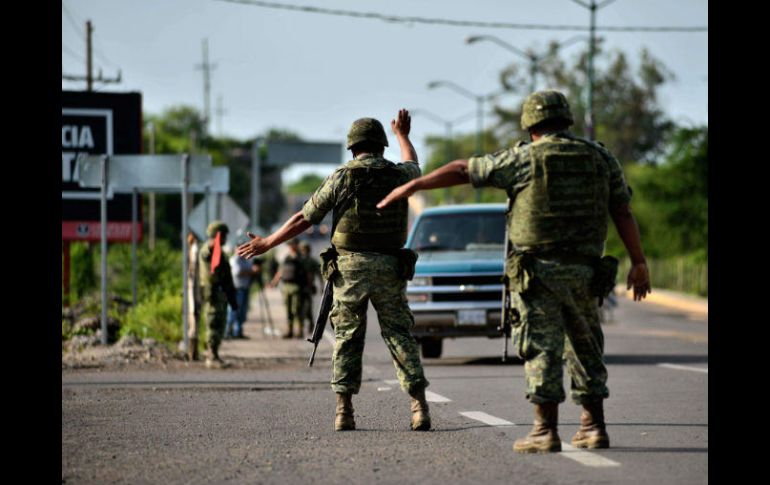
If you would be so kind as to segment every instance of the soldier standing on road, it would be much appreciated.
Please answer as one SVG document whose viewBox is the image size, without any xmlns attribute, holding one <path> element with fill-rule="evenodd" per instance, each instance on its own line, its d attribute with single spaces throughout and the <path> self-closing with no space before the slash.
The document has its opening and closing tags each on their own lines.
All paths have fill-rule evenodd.
<svg viewBox="0 0 770 485">
<path fill-rule="evenodd" d="M 308 322 L 308 333 L 311 333 L 314 324 L 313 309 L 312 307 L 313 297 L 317 292 L 317 288 L 315 285 L 316 278 L 319 280 L 321 285 L 323 285 L 323 279 L 321 273 L 321 264 L 311 253 L 311 245 L 306 241 L 300 242 L 300 250 L 303 261 L 305 265 L 305 270 L 308 276 L 309 283 L 305 288 L 302 295 L 302 300 L 301 323 Z"/>
<path fill-rule="evenodd" d="M 280 268 L 275 274 L 270 286 L 274 287 L 281 281 L 287 317 L 287 322 L 288 328 L 287 333 L 283 335 L 284 340 L 294 338 L 294 327 L 297 326 L 297 331 L 296 338 L 301 339 L 303 335 L 302 315 L 303 295 L 308 285 L 307 281 L 308 277 L 305 269 L 305 263 L 300 253 L 298 240 L 294 239 L 288 242 L 289 252 Z"/>
<path fill-rule="evenodd" d="M 492 186 L 506 191 L 513 206 L 508 214 L 508 235 L 513 249 L 506 258 L 506 270 L 513 306 L 520 317 L 513 324 L 513 345 L 518 356 L 524 360 L 527 379 L 527 397 L 535 406 L 534 426 L 528 436 L 514 442 L 513 451 L 526 453 L 561 451 L 561 442 L 557 432 L 558 404 L 564 401 L 562 358 L 566 345 L 567 367 L 571 380 L 571 397 L 576 404 L 582 405 L 581 427 L 571 442 L 581 448 L 608 448 L 609 440 L 604 421 L 603 402 L 609 395 L 606 385 L 607 371 L 603 361 L 604 338 L 598 319 L 598 299 L 606 296 L 615 283 L 617 259 L 602 256 L 608 228 L 608 214 L 612 219 L 633 263 L 626 282 L 634 289 L 634 300 L 639 301 L 651 290 L 637 223 L 630 210 L 630 191 L 626 184 L 620 164 L 601 144 L 572 135 L 567 129 L 574 122 L 566 98 L 559 92 L 550 90 L 532 93 L 523 104 L 521 126 L 530 132 L 531 143 L 520 142 L 515 147 L 467 160 L 455 160 L 427 175 L 397 188 L 376 206 L 382 209 L 418 191 L 470 183 L 475 187 Z"/>
<path fill-rule="evenodd" d="M 207 228 L 208 242 L 199 250 L 199 258 L 198 267 L 203 306 L 202 312 L 206 317 L 208 328 L 208 344 L 206 362 L 206 367 L 226 367 L 225 363 L 217 353 L 224 334 L 226 323 L 228 301 L 234 312 L 238 310 L 234 285 L 229 263 L 222 249 L 229 231 L 227 225 L 221 221 L 212 221 Z"/>
<path fill-rule="evenodd" d="M 332 247 L 322 253 L 324 277 L 334 283 L 333 302 L 330 318 L 335 330 L 332 385 L 337 397 L 335 427 L 338 431 L 355 429 L 352 395 L 360 391 L 367 308 L 370 299 L 377 313 L 383 338 L 390 352 L 402 390 L 411 395 L 411 429 L 416 430 L 429 430 L 431 425 L 425 390 L 429 383 L 424 375 L 417 344 L 410 332 L 414 322 L 406 297 L 406 281 L 412 277 L 417 254 L 403 248 L 407 234 L 407 202 L 403 201 L 384 210 L 376 209 L 375 204 L 395 187 L 421 175 L 416 153 L 409 139 L 410 119 L 408 111 L 401 109 L 390 125 L 400 144 L 402 163 L 396 164 L 383 158 L 384 147 L 388 145 L 386 134 L 380 122 L 372 118 L 362 118 L 353 123 L 347 137 L 347 148 L 351 150 L 354 158 L 327 178 L 303 207 L 276 232 L 264 238 L 249 234 L 253 241 L 238 247 L 238 254 L 246 258 L 260 254 L 319 223 L 328 212 L 333 210 L 334 221 Z"/>
</svg>

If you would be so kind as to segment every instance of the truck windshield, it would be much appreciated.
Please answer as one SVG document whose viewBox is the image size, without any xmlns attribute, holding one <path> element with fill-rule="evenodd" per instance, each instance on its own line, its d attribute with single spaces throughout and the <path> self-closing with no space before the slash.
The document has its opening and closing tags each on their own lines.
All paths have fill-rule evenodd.
<svg viewBox="0 0 770 485">
<path fill-rule="evenodd" d="M 456 251 L 479 250 L 502 250 L 504 246 L 505 228 L 505 213 L 478 212 L 477 213 L 445 214 L 425 216 L 420 219 L 410 245 L 410 249 L 421 251 Z"/>
</svg>

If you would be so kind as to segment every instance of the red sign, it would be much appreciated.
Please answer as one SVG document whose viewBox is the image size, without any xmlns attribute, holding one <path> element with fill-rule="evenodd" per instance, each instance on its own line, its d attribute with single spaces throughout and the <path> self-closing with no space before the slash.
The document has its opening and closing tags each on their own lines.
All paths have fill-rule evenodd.
<svg viewBox="0 0 770 485">
<path fill-rule="evenodd" d="M 101 237 L 101 226 L 100 222 L 88 221 L 62 221 L 62 240 L 100 241 Z M 132 242 L 131 227 L 131 222 L 108 222 L 107 227 L 107 235 L 108 241 L 115 242 Z M 140 221 L 136 224 L 137 236 L 137 241 L 141 241 L 142 237 L 142 225 Z"/>
</svg>

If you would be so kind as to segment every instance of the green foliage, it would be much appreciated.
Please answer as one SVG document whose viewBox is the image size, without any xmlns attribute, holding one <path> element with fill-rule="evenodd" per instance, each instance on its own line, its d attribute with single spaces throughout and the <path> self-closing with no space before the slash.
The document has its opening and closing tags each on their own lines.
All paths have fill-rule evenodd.
<svg viewBox="0 0 770 485">
<path fill-rule="evenodd" d="M 287 188 L 287 193 L 294 195 L 303 195 L 312 193 L 322 184 L 324 179 L 318 175 L 312 173 L 303 175 L 299 180 L 291 184 Z"/>
<path fill-rule="evenodd" d="M 158 240 L 154 250 L 150 250 L 146 243 L 137 247 L 137 300 L 142 301 L 150 297 L 169 292 L 182 293 L 182 254 L 180 250 L 172 249 L 166 241 Z M 108 270 L 108 286 L 110 293 L 118 295 L 127 300 L 132 300 L 131 271 L 131 244 L 116 244 L 109 247 L 107 260 Z M 100 259 L 100 252 L 96 250 L 96 257 Z"/>
<path fill-rule="evenodd" d="M 72 242 L 70 245 L 70 279 L 71 291 L 75 299 L 79 298 L 94 290 L 97 286 L 97 276 L 93 250 L 91 244 L 84 242 Z"/>
<path fill-rule="evenodd" d="M 702 253 L 696 252 L 691 254 L 662 259 L 648 258 L 647 263 L 650 275 L 651 285 L 654 293 L 656 288 L 663 288 L 704 297 L 708 297 L 708 261 L 703 259 Z M 630 260 L 626 258 L 621 261 L 617 280 L 624 285 L 630 268 Z"/>
<path fill-rule="evenodd" d="M 182 340 L 182 317 L 181 313 L 182 303 L 181 291 L 153 294 L 148 299 L 144 300 L 135 307 L 128 311 L 120 330 L 120 337 L 131 335 L 141 338 L 153 338 L 168 345 L 172 345 Z"/>
<path fill-rule="evenodd" d="M 673 76 L 663 64 L 651 56 L 647 50 L 641 50 L 639 68 L 634 73 L 625 54 L 619 51 L 604 52 L 599 44 L 594 61 L 594 114 L 596 139 L 602 141 L 622 163 L 654 160 L 662 154 L 668 134 L 674 126 L 665 116 L 658 102 L 658 89 Z M 572 128 L 573 133 L 584 134 L 585 125 L 588 54 L 587 48 L 572 59 L 569 64 L 556 54 L 556 46 L 553 42 L 550 47 L 552 55 L 546 57 L 540 65 L 539 85 L 562 91 L 568 98 L 575 123 Z M 500 119 L 500 128 L 516 137 L 525 137 L 527 133 L 520 129 L 521 105 L 510 108 L 497 106 L 495 110 Z M 501 82 L 505 88 L 522 94 L 522 98 L 528 94 L 522 86 L 529 86 L 529 81 L 515 63 L 501 72 Z"/>
</svg>

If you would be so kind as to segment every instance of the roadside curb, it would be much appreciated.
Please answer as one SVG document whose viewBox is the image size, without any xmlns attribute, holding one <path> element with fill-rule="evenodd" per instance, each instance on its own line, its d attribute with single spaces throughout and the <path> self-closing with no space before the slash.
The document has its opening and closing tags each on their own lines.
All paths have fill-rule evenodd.
<svg viewBox="0 0 770 485">
<path fill-rule="evenodd" d="M 708 299 L 668 290 L 657 289 L 653 289 L 652 293 L 648 294 L 644 301 L 658 305 L 694 314 L 708 318 Z M 626 290 L 626 286 L 622 284 L 618 284 L 615 288 L 615 293 L 629 299 L 633 300 L 633 290 Z"/>
</svg>

